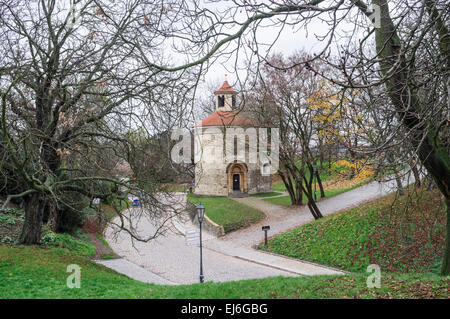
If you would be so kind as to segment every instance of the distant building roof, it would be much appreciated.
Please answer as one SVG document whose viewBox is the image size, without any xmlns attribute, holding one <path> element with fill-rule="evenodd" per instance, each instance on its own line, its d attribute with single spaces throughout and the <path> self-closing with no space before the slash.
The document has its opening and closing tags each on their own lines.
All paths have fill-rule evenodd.
<svg viewBox="0 0 450 319">
<path fill-rule="evenodd" d="M 224 82 L 220 88 L 213 93 L 215 94 L 228 93 L 237 94 L 237 93 L 230 85 L 227 81 L 224 81 Z"/>
<path fill-rule="evenodd" d="M 257 127 L 258 125 L 257 121 L 251 119 L 245 116 L 243 112 L 233 111 L 216 111 L 200 122 L 194 125 L 198 127 L 211 126 L 229 126 L 250 127 Z"/>
</svg>

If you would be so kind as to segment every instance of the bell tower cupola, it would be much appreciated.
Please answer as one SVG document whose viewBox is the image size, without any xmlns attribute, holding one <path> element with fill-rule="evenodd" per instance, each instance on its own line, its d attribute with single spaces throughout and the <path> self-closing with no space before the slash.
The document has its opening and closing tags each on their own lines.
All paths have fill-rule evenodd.
<svg viewBox="0 0 450 319">
<path fill-rule="evenodd" d="M 221 87 L 217 90 L 214 93 L 216 97 L 216 111 L 232 111 L 236 104 L 236 98 L 237 92 L 231 87 L 227 81 L 227 75 L 225 75 L 225 80 Z"/>
</svg>

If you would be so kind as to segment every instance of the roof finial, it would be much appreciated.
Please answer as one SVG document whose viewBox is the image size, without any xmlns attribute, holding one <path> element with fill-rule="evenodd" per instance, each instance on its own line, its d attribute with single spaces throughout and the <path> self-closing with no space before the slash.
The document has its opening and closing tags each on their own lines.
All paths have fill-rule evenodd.
<svg viewBox="0 0 450 319">
<path fill-rule="evenodd" d="M 226 72 L 225 75 L 225 81 L 227 81 L 228 74 Z"/>
</svg>

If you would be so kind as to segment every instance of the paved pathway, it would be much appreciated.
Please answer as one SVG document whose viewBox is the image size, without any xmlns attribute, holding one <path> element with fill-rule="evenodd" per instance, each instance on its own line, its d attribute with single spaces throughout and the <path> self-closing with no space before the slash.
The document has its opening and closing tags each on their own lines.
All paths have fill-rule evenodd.
<svg viewBox="0 0 450 319">
<path fill-rule="evenodd" d="M 132 269 L 125 274 L 133 278 L 138 278 L 142 272 L 141 267 L 164 279 L 172 283 L 181 284 L 195 283 L 199 281 L 199 248 L 194 245 L 187 245 L 184 236 L 180 234 L 180 230 L 176 228 L 170 222 L 166 225 L 164 234 L 146 243 L 130 240 L 130 236 L 123 231 L 116 233 L 114 227 L 109 228 L 105 235 L 112 249 L 126 260 L 140 267 L 140 269 Z M 205 280 L 218 282 L 275 276 L 293 276 L 297 274 L 233 257 L 226 254 L 205 248 L 203 252 Z M 127 213 L 132 219 L 139 218 L 139 222 L 133 225 L 141 236 L 151 236 L 160 225 L 154 220 L 145 216 L 140 208 L 130 208 Z M 184 195 L 177 195 L 172 200 L 181 202 L 186 199 Z M 205 234 L 204 239 L 215 240 L 213 236 Z M 146 282 L 160 283 L 160 279 L 152 281 L 150 277 Z M 168 216 L 160 216 L 165 219 Z M 192 224 L 186 223 L 192 227 Z"/>
<path fill-rule="evenodd" d="M 126 275 L 131 278 L 142 282 L 158 284 L 163 285 L 174 285 L 174 283 L 152 272 L 129 261 L 123 258 L 118 259 L 104 260 L 95 260 L 95 262 L 101 264 L 118 272 Z"/>
<path fill-rule="evenodd" d="M 208 242 L 209 248 L 226 243 L 224 246 L 232 245 L 237 246 L 251 247 L 262 242 L 264 234 L 260 228 L 264 225 L 270 225 L 269 236 L 274 236 L 282 233 L 310 222 L 314 220 L 307 206 L 295 207 L 284 207 L 273 204 L 256 197 L 248 197 L 244 198 L 236 198 L 234 200 L 256 208 L 262 211 L 266 214 L 266 218 L 250 227 L 233 232 L 211 244 Z M 319 201 L 318 206 L 324 216 L 330 215 L 343 210 L 358 206 L 364 203 L 381 197 L 395 190 L 395 181 L 388 181 L 386 182 L 373 182 L 336 196 Z"/>
<path fill-rule="evenodd" d="M 315 275 L 322 274 L 343 274 L 344 272 L 324 266 L 292 259 L 259 251 L 252 248 L 263 240 L 263 233 L 260 226 L 271 225 L 270 236 L 276 235 L 314 220 L 307 207 L 291 208 L 280 207 L 265 201 L 261 198 L 248 197 L 234 199 L 238 201 L 261 210 L 266 213 L 266 218 L 257 224 L 247 228 L 236 231 L 219 238 L 205 234 L 203 242 L 204 273 L 206 281 L 226 281 L 277 276 Z M 198 282 L 199 270 L 199 248 L 194 245 L 187 245 L 183 233 L 190 229 L 195 229 L 194 225 L 186 220 L 161 216 L 161 219 L 172 220 L 164 228 L 164 235 L 156 238 L 147 243 L 132 241 L 129 235 L 122 231 L 114 235 L 114 227 L 107 230 L 106 237 L 112 249 L 126 260 L 140 267 L 134 271 L 131 267 L 126 275 L 138 279 L 142 272 L 142 268 L 154 274 L 145 277 L 146 282 L 162 283 L 165 279 L 169 284 L 188 284 Z M 375 182 L 331 198 L 322 200 L 318 204 L 323 214 L 328 215 L 380 197 L 392 191 L 394 186 L 393 182 L 380 183 Z M 157 220 L 146 218 L 141 209 L 132 207 L 128 212 L 132 220 L 139 220 L 133 225 L 142 236 L 151 236 L 160 225 Z M 185 194 L 177 193 L 172 200 L 177 203 L 171 205 L 182 209 L 185 201 Z M 117 270 L 121 272 L 120 268 L 116 266 Z"/>
</svg>

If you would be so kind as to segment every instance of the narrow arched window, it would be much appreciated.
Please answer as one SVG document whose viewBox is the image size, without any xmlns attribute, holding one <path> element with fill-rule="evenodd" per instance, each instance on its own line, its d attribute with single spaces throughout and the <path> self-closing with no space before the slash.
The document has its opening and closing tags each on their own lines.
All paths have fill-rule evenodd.
<svg viewBox="0 0 450 319">
<path fill-rule="evenodd" d="M 218 96 L 218 107 L 224 107 L 225 105 L 225 97 L 223 96 Z"/>
</svg>

